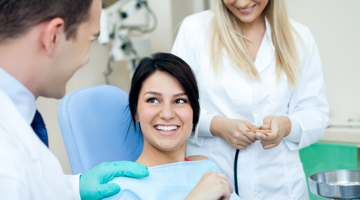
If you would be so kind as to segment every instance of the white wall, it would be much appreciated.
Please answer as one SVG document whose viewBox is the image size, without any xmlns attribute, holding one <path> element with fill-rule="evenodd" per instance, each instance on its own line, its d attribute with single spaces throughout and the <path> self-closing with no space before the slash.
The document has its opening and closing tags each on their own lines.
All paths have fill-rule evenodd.
<svg viewBox="0 0 360 200">
<path fill-rule="evenodd" d="M 172 18 L 172 41 L 174 41 L 176 37 L 179 28 L 182 21 L 185 17 L 194 13 L 194 12 L 203 10 L 204 8 L 203 0 L 172 0 L 172 6 L 171 4 L 172 12 L 171 14 Z"/>
<path fill-rule="evenodd" d="M 173 38 L 171 33 L 172 31 L 172 26 L 171 5 L 171 1 L 167 0 L 148 0 L 150 6 L 156 14 L 158 19 L 158 26 L 154 32 L 149 34 L 147 37 L 151 39 L 152 51 L 153 52 L 160 52 L 158 51 L 168 52 L 171 50 Z"/>
<path fill-rule="evenodd" d="M 290 17 L 299 22 L 308 26 L 313 34 L 318 45 L 322 61 L 325 81 L 327 92 L 327 96 L 330 106 L 330 114 L 331 120 L 338 121 L 342 121 L 352 119 L 360 122 L 360 29 L 360 11 L 359 13 L 360 4 L 360 0 L 344 0 L 340 1 L 332 0 L 287 0 Z"/>
<path fill-rule="evenodd" d="M 329 0 L 287 0 L 290 17 L 299 22 L 308 26 L 312 32 L 317 42 L 320 52 L 323 64 L 323 68 L 327 90 L 327 95 L 331 110 L 331 117 L 336 120 L 346 120 L 349 118 L 360 120 L 360 32 L 360 12 L 356 11 L 360 8 L 360 0 L 345 0 L 341 1 Z M 176 35 L 176 28 L 179 22 L 186 16 L 202 8 L 200 1 L 205 2 L 202 0 L 148 0 L 150 6 L 158 16 L 159 23 L 157 29 L 152 33 L 144 37 L 151 39 L 152 52 L 159 52 L 157 51 L 169 52 Z M 70 81 L 67 88 L 67 94 L 77 89 L 105 83 L 102 73 L 105 69 L 107 62 L 107 47 L 96 43 L 91 46 L 91 59 L 90 63 L 78 71 Z M 61 135 L 56 115 L 56 111 L 60 100 L 56 100 L 39 98 L 37 102 L 37 107 L 42 114 L 48 129 L 49 134 L 50 150 L 57 156 L 61 163 L 65 173 L 71 174 L 71 170 Z M 127 91 L 129 90 L 129 81 L 127 68 L 125 62 L 121 63 L 117 63 L 113 73 L 110 77 L 111 84 L 115 85 Z"/>
</svg>

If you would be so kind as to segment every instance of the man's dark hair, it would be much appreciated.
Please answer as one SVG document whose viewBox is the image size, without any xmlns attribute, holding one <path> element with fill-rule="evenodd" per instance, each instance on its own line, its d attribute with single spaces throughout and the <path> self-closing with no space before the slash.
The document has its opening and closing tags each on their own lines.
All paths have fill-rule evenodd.
<svg viewBox="0 0 360 200">
<path fill-rule="evenodd" d="M 143 82 L 151 75 L 157 71 L 165 72 L 174 77 L 182 86 L 188 98 L 193 111 L 193 132 L 194 132 L 198 123 L 200 114 L 199 93 L 196 80 L 192 70 L 186 62 L 180 58 L 172 54 L 166 53 L 155 53 L 152 57 L 148 57 L 144 58 L 139 62 L 138 66 L 135 71 L 132 79 L 130 92 L 129 95 L 129 105 L 130 111 L 132 118 L 133 123 L 136 129 L 136 115 L 138 103 L 139 95 Z"/>
<path fill-rule="evenodd" d="M 5 40 L 19 37 L 24 34 L 25 34 L 33 27 L 43 22 L 51 20 L 58 17 L 63 19 L 65 23 L 65 30 L 67 39 L 75 38 L 79 24 L 89 19 L 90 10 L 93 0 L 0 0 L 0 43 L 4 42 Z"/>
</svg>

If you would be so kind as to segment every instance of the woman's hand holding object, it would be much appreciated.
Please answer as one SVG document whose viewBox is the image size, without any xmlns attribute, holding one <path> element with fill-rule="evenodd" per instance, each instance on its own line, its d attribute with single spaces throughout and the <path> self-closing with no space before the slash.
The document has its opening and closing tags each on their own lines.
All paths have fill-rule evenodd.
<svg viewBox="0 0 360 200">
<path fill-rule="evenodd" d="M 253 143 L 254 143 L 256 139 L 254 134 L 252 131 L 251 133 L 245 132 L 242 130 L 255 129 L 259 129 L 259 127 L 257 127 L 245 120 L 235 119 L 229 119 L 225 117 L 216 116 L 212 119 L 210 127 L 210 131 L 214 136 L 218 136 L 224 139 L 228 144 L 234 148 L 243 150 L 245 149 Z"/>
<path fill-rule="evenodd" d="M 221 173 L 210 172 L 206 172 L 194 188 L 185 199 L 186 200 L 229 200 L 232 193 L 232 187 L 228 179 L 225 174 Z"/>
<path fill-rule="evenodd" d="M 263 124 L 260 128 L 264 130 L 271 130 L 271 134 L 267 135 L 259 132 L 257 132 L 254 134 L 257 140 L 260 140 L 262 145 L 264 149 L 270 149 L 275 147 L 279 145 L 283 138 L 289 135 L 291 130 L 291 122 L 289 118 L 290 117 L 284 116 L 268 116 L 263 119 Z"/>
</svg>

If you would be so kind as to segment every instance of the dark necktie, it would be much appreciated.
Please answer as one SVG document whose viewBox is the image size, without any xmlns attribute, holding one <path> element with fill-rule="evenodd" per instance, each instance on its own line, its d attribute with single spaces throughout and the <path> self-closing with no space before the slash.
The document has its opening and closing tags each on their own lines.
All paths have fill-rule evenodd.
<svg viewBox="0 0 360 200">
<path fill-rule="evenodd" d="M 31 126 L 32 127 L 34 131 L 42 142 L 48 147 L 48 138 L 47 131 L 45 125 L 45 124 L 41 115 L 38 111 L 37 109 L 36 112 L 36 113 L 32 123 Z"/>
</svg>

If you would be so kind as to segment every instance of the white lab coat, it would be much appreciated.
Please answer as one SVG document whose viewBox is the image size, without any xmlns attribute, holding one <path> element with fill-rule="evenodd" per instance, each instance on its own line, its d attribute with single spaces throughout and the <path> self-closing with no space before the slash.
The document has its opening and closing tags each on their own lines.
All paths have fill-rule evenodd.
<svg viewBox="0 0 360 200">
<path fill-rule="evenodd" d="M 80 199 L 79 190 L 79 175 L 64 175 L 60 163 L 52 153 L 41 141 L 33 131 L 30 125 L 24 119 L 8 96 L 0 89 L 0 200 L 49 200 L 64 199 L 69 200 L 76 199 Z"/>
<path fill-rule="evenodd" d="M 182 24 L 171 52 L 180 57 L 190 65 L 196 76 L 200 92 L 200 98 L 201 112 L 198 127 L 193 137 L 188 140 L 186 156 L 201 154 L 215 161 L 221 170 L 226 174 L 234 187 L 234 162 L 235 150 L 221 138 L 212 136 L 210 132 L 210 121 L 216 115 L 234 119 L 241 119 L 246 120 L 257 126 L 262 125 L 264 117 L 273 115 L 277 116 L 286 115 L 291 119 L 292 129 L 290 135 L 284 138 L 278 146 L 269 150 L 264 150 L 259 140 L 245 150 L 241 150 L 238 159 L 238 172 L 239 195 L 244 200 L 256 200 L 309 199 L 306 183 L 306 179 L 299 156 L 298 150 L 316 142 L 323 137 L 324 130 L 328 124 L 328 116 L 329 110 L 326 98 L 320 58 L 316 44 L 308 28 L 296 22 L 291 20 L 291 24 L 302 37 L 303 45 L 297 38 L 296 42 L 301 62 L 301 75 L 297 85 L 294 89 L 290 88 L 285 73 L 278 83 L 276 77 L 274 48 L 272 43 L 270 26 L 266 20 L 266 31 L 255 61 L 255 65 L 261 77 L 261 82 L 247 80 L 243 74 L 233 66 L 232 66 L 224 50 L 223 57 L 224 68 L 217 77 L 211 68 L 208 48 L 211 23 L 214 14 L 210 11 L 205 11 L 185 18 Z"/>
</svg>

